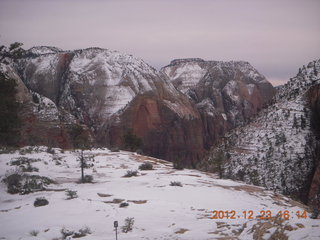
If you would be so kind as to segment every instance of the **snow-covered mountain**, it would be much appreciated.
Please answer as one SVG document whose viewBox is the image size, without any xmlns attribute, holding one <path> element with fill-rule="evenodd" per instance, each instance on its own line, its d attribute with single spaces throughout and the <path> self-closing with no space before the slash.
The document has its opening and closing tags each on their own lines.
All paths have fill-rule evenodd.
<svg viewBox="0 0 320 240">
<path fill-rule="evenodd" d="M 53 47 L 40 46 L 29 49 L 23 57 L 13 63 L 13 67 L 29 90 L 41 96 L 51 100 L 57 109 L 65 110 L 78 121 L 87 126 L 92 132 L 97 144 L 107 146 L 124 146 L 124 136 L 128 130 L 132 128 L 134 134 L 143 141 L 142 150 L 149 155 L 170 160 L 177 160 L 182 161 L 187 165 L 195 167 L 197 162 L 201 159 L 212 144 L 228 130 L 256 112 L 271 97 L 273 88 L 261 75 L 246 62 L 219 62 L 198 60 L 176 60 L 159 72 L 142 60 L 129 55 L 105 49 L 94 48 L 66 51 Z M 175 73 L 185 77 L 185 81 L 190 88 L 186 95 L 177 89 L 176 78 L 172 79 L 173 73 L 167 71 L 174 66 Z M 198 62 L 204 73 L 203 77 L 195 67 Z M 184 62 L 194 64 L 193 68 L 180 66 Z M 53 141 L 54 146 L 66 147 Z M 190 82 L 196 82 L 195 87 Z"/>
<path fill-rule="evenodd" d="M 228 62 L 216 61 L 205 61 L 201 59 L 195 59 L 180 59 L 174 60 L 167 66 L 160 70 L 167 75 L 174 85 L 180 90 L 188 95 L 197 105 L 197 107 L 211 116 L 218 115 L 222 116 L 227 122 L 233 126 L 237 126 L 257 112 L 273 97 L 275 91 L 271 84 L 267 81 L 265 77 L 261 74 L 247 62 L 243 61 L 232 61 Z"/>
<path fill-rule="evenodd" d="M 310 203 L 316 198 L 320 191 L 319 176 L 319 143 L 319 104 L 320 100 L 319 89 L 320 78 L 318 74 L 320 70 L 320 60 L 312 62 L 300 69 L 298 74 L 283 86 L 279 88 L 277 93 L 271 105 L 264 109 L 248 124 L 233 130 L 224 136 L 220 143 L 213 147 L 209 159 L 205 160 L 203 167 L 209 170 L 219 171 L 223 177 L 241 180 L 253 184 L 258 185 L 290 195 L 302 200 Z"/>
<path fill-rule="evenodd" d="M 35 47 L 27 51 L 32 53 L 30 56 L 19 61 L 17 65 L 18 70 L 27 86 L 34 91 L 39 92 L 70 112 L 86 123 L 90 123 L 94 128 L 98 128 L 102 122 L 125 107 L 136 95 L 150 91 L 157 91 L 157 83 L 163 81 L 157 71 L 141 60 L 128 55 L 106 49 L 94 48 L 72 51 L 63 51 L 50 47 Z M 167 83 L 166 87 L 170 87 Z"/>
<path fill-rule="evenodd" d="M 320 228 L 318 220 L 311 219 L 307 207 L 284 196 L 258 187 L 234 181 L 218 179 L 216 175 L 193 170 L 175 170 L 170 162 L 143 156 L 129 152 L 112 152 L 107 149 L 94 149 L 84 152 L 84 156 L 88 157 L 88 168 L 84 168 L 85 174 L 93 176 L 93 183 L 79 184 L 80 172 L 79 153 L 44 147 L 25 147 L 12 152 L 0 152 L 0 180 L 7 180 L 0 185 L 0 238 L 9 240 L 54 239 L 72 239 L 78 237 L 94 240 L 115 239 L 114 221 L 118 221 L 118 239 L 173 239 L 182 240 L 239 239 L 245 240 L 256 239 L 307 239 L 314 240 L 320 238 Z M 20 190 L 23 194 L 8 194 L 7 189 L 8 179 L 15 178 L 18 182 L 10 182 L 11 190 Z M 153 170 L 138 170 L 142 163 L 153 164 Z M 134 171 L 138 169 L 137 176 L 125 177 L 129 170 Z M 131 231 L 126 224 L 126 219 L 131 219 Z M 45 205 L 38 204 L 34 206 L 35 201 Z M 17 189 L 11 187 L 17 185 Z"/>
</svg>

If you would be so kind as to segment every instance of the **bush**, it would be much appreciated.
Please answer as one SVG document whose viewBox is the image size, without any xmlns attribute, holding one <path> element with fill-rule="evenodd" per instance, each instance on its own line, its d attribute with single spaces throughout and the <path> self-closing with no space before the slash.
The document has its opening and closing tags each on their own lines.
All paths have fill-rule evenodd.
<svg viewBox="0 0 320 240">
<path fill-rule="evenodd" d="M 73 199 L 78 197 L 77 192 L 78 191 L 66 190 L 66 193 L 65 191 L 68 200 Z"/>
<path fill-rule="evenodd" d="M 7 192 L 11 194 L 14 194 L 19 193 L 22 186 L 22 183 L 23 175 L 20 171 L 16 170 L 15 172 L 7 173 L 7 176 L 2 180 L 7 186 Z"/>
<path fill-rule="evenodd" d="M 47 148 L 46 152 L 50 154 L 55 154 L 55 150 L 51 147 L 47 147 Z"/>
<path fill-rule="evenodd" d="M 24 157 L 20 157 L 15 159 L 11 161 L 10 160 L 10 165 L 13 166 L 18 166 L 28 164 L 30 164 L 34 162 L 38 162 L 42 160 L 40 159 L 36 159 Z"/>
<path fill-rule="evenodd" d="M 111 147 L 110 150 L 112 152 L 120 152 L 120 149 L 117 147 Z"/>
<path fill-rule="evenodd" d="M 139 166 L 140 171 L 141 170 L 153 170 L 153 165 L 151 163 L 147 162 L 142 164 Z"/>
<path fill-rule="evenodd" d="M 123 202 L 118 206 L 121 208 L 129 206 L 129 203 L 125 202 Z"/>
<path fill-rule="evenodd" d="M 178 181 L 172 181 L 171 183 L 170 181 L 170 186 L 177 186 L 182 187 L 182 183 Z"/>
<path fill-rule="evenodd" d="M 138 175 L 138 171 L 136 170 L 128 170 L 126 174 L 125 173 L 124 177 L 130 177 L 137 176 Z"/>
<path fill-rule="evenodd" d="M 37 168 L 32 166 L 31 163 L 34 162 L 42 161 L 39 159 L 35 159 L 23 157 L 19 157 L 14 160 L 13 159 L 10 163 L 11 166 L 19 166 L 23 172 L 37 172 L 40 170 Z"/>
<path fill-rule="evenodd" d="M 127 233 L 131 231 L 132 231 L 134 222 L 134 218 L 129 218 L 129 217 L 125 219 L 125 225 L 121 227 L 123 233 Z"/>
<path fill-rule="evenodd" d="M 65 228 L 62 228 L 61 231 L 60 231 L 63 237 L 63 239 L 67 239 L 66 238 L 73 235 L 74 233 L 74 231 L 71 231 Z"/>
<path fill-rule="evenodd" d="M 49 204 L 49 201 L 43 197 L 39 197 L 38 199 L 37 197 L 34 203 L 34 206 L 37 207 L 44 206 Z"/>
<path fill-rule="evenodd" d="M 37 168 L 32 166 L 31 164 L 27 164 L 25 167 L 24 165 L 20 166 L 20 167 L 23 172 L 37 172 L 40 170 Z"/>
<path fill-rule="evenodd" d="M 87 236 L 87 235 L 92 233 L 91 229 L 88 227 L 83 227 L 83 228 L 79 230 L 80 231 L 74 233 L 72 237 L 73 238 L 79 238 Z"/>
<path fill-rule="evenodd" d="M 88 227 L 84 227 L 79 230 L 80 231 L 74 232 L 76 231 L 69 230 L 65 228 L 61 229 L 61 231 L 60 231 L 62 235 L 63 239 L 70 239 L 67 237 L 78 238 L 79 238 L 87 236 L 87 235 L 92 233 L 91 229 Z"/>
<path fill-rule="evenodd" d="M 128 150 L 134 152 L 141 148 L 143 144 L 142 141 L 142 139 L 135 135 L 133 131 L 133 129 L 128 129 L 125 135 L 124 134 L 124 138 L 125 150 Z"/>
<path fill-rule="evenodd" d="M 177 160 L 173 162 L 173 168 L 177 170 L 183 170 L 184 168 L 183 164 L 181 160 Z"/>
<path fill-rule="evenodd" d="M 7 173 L 5 178 L 2 180 L 7 186 L 7 192 L 11 194 L 16 194 L 18 193 L 23 194 L 27 194 L 36 191 L 40 191 L 44 190 L 46 186 L 54 182 L 50 179 L 49 178 L 36 175 L 29 175 L 25 174 L 18 170 L 16 170 Z"/>
<path fill-rule="evenodd" d="M 36 230 L 32 230 L 30 233 L 31 236 L 37 236 L 39 233 L 40 232 Z"/>
<path fill-rule="evenodd" d="M 93 176 L 91 175 L 85 175 L 82 182 L 85 183 L 92 183 L 93 181 Z"/>
</svg>

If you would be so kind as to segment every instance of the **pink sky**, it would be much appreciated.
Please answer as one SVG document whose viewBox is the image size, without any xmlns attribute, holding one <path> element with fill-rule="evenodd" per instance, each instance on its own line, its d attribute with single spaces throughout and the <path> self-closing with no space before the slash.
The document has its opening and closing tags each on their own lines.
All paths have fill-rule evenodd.
<svg viewBox="0 0 320 240">
<path fill-rule="evenodd" d="M 37 45 L 55 46 L 67 50 L 97 46 L 132 54 L 143 59 L 151 65 L 157 68 L 167 65 L 174 58 L 198 57 L 207 60 L 247 60 L 274 84 L 281 84 L 296 74 L 300 66 L 320 57 L 320 1 L 314 0 L 196 0 L 96 0 L 0 0 L 0 45 L 7 45 L 15 41 L 23 42 L 25 49 Z"/>
</svg>

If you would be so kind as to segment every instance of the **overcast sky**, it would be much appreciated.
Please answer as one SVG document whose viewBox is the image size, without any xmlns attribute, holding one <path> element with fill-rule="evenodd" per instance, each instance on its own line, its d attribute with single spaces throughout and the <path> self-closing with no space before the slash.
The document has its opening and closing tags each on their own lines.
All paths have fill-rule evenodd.
<svg viewBox="0 0 320 240">
<path fill-rule="evenodd" d="M 26 49 L 37 45 L 55 46 L 67 50 L 91 47 L 102 47 L 134 55 L 141 58 L 158 69 L 168 64 L 174 58 L 200 57 L 206 60 L 244 60 L 248 61 L 270 80 L 275 86 L 286 81 L 297 73 L 299 67 L 320 57 L 320 0 L 169 0 L 19 0 L 0 0 L 0 45 L 7 45 L 15 41 L 23 42 Z"/>
</svg>

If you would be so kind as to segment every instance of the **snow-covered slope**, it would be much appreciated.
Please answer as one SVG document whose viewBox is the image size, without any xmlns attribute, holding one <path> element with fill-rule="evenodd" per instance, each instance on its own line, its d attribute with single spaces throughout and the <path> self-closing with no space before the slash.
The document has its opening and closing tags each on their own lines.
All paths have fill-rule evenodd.
<svg viewBox="0 0 320 240">
<path fill-rule="evenodd" d="M 224 137 L 223 141 L 213 148 L 209 158 L 206 163 L 208 168 L 216 169 L 220 168 L 222 176 L 229 178 L 242 180 L 248 183 L 264 186 L 269 189 L 273 189 L 283 193 L 292 195 L 307 202 L 311 178 L 315 168 L 317 140 L 311 124 L 311 120 L 312 114 L 308 100 L 308 93 L 310 89 L 320 83 L 319 75 L 320 67 L 320 59 L 309 63 L 307 67 L 303 67 L 299 72 L 297 76 L 293 78 L 286 84 L 280 88 L 271 105 L 264 109 L 248 124 L 232 131 Z"/>
<path fill-rule="evenodd" d="M 38 47 L 33 47 L 28 50 L 27 49 L 27 54 L 31 54 L 38 55 L 54 53 L 60 52 L 64 51 L 61 49 L 56 47 L 46 46 L 36 46 Z"/>
<path fill-rule="evenodd" d="M 169 162 L 126 152 L 111 152 L 106 149 L 96 149 L 84 152 L 85 156 L 91 156 L 89 163 L 90 167 L 85 169 L 85 173 L 94 176 L 94 183 L 79 184 L 80 171 L 77 153 L 56 149 L 47 151 L 47 147 L 25 147 L 19 151 L 0 154 L 0 175 L 2 179 L 16 168 L 21 168 L 24 162 L 28 161 L 33 171 L 26 174 L 45 176 L 56 182 L 47 186 L 43 190 L 23 195 L 16 195 L 7 194 L 4 182 L 0 186 L 0 238 L 9 240 L 24 239 L 62 239 L 61 230 L 77 231 L 86 227 L 90 228 L 92 233 L 82 238 L 95 240 L 104 239 L 115 239 L 113 224 L 114 220 L 119 222 L 118 239 L 195 239 L 199 240 L 227 238 L 248 240 L 255 239 L 286 239 L 320 239 L 320 226 L 318 220 L 310 220 L 308 212 L 306 219 L 296 216 L 299 210 L 301 217 L 305 210 L 305 206 L 280 195 L 260 188 L 229 180 L 217 179 L 215 175 L 200 172 L 196 170 L 175 170 Z M 139 170 L 138 176 L 129 178 L 123 177 L 129 170 L 137 170 L 140 165 L 146 162 L 153 163 L 154 170 Z M 133 230 L 126 233 L 120 231 L 126 218 L 134 218 Z M 33 207 L 35 198 L 44 197 L 50 202 L 47 206 Z M 65 193 L 67 189 L 77 192 L 78 197 L 68 200 Z M 279 216 L 275 217 L 280 211 L 288 211 L 289 219 L 285 220 Z M 272 219 L 259 219 L 264 212 L 271 211 Z M 174 181 L 181 181 L 182 187 L 169 185 Z M 215 215 L 214 211 L 218 211 L 221 219 L 212 219 Z M 229 211 L 229 219 L 223 216 L 222 211 Z M 126 207 L 119 208 L 121 202 L 130 204 Z M 20 166 L 16 164 L 20 159 Z M 247 219 L 252 215 L 252 219 Z"/>
<path fill-rule="evenodd" d="M 101 122 L 125 107 L 129 103 L 138 95 L 149 91 L 160 92 L 165 88 L 172 94 L 176 94 L 174 87 L 161 76 L 157 71 L 142 60 L 129 55 L 106 49 L 95 48 L 91 48 L 72 51 L 64 51 L 51 47 L 35 47 L 27 51 L 33 53 L 30 57 L 22 58 L 16 66 L 24 81 L 29 88 L 49 98 L 59 106 L 62 106 L 83 121 L 91 122 L 92 126 L 97 128 L 96 124 L 101 124 Z"/>
</svg>

